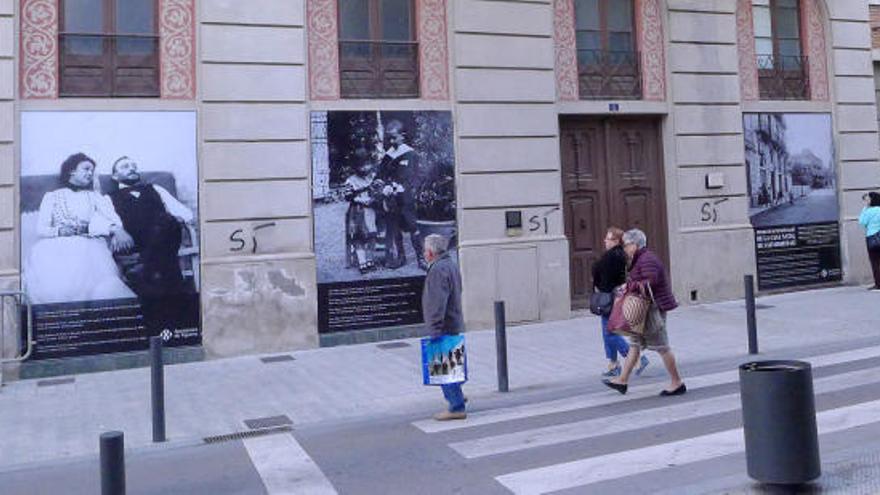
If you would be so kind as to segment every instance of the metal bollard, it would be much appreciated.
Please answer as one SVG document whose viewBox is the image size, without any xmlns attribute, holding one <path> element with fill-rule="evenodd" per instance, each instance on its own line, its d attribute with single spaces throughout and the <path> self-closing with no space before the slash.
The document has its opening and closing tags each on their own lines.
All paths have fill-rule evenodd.
<svg viewBox="0 0 880 495">
<path fill-rule="evenodd" d="M 748 339 L 749 354 L 758 354 L 757 326 L 756 319 L 756 313 L 754 287 L 754 277 L 751 275 L 745 275 L 744 279 L 745 291 L 745 301 L 747 317 Z"/>
<path fill-rule="evenodd" d="M 509 391 L 507 357 L 506 330 L 505 308 L 503 300 L 494 302 L 495 318 L 495 327 L 496 347 L 497 363 L 498 391 L 505 393 Z"/>
<path fill-rule="evenodd" d="M 162 347 L 162 341 L 160 337 L 150 337 L 151 378 L 152 412 L 153 442 L 166 442 L 165 421 L 164 390 L 164 377 Z"/>
<path fill-rule="evenodd" d="M 124 436 L 123 432 L 115 431 L 100 434 L 100 461 L 101 495 L 125 495 L 126 490 L 125 475 L 124 444 Z"/>
</svg>

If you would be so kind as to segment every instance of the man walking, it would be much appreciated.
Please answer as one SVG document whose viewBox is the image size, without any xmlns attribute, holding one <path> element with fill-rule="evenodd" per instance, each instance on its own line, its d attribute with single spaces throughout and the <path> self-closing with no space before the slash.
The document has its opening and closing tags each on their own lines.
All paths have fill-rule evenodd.
<svg viewBox="0 0 880 495">
<path fill-rule="evenodd" d="M 428 265 L 422 299 L 424 320 L 433 337 L 458 334 L 464 330 L 461 301 L 461 291 L 462 287 L 460 273 L 448 250 L 448 239 L 440 235 L 433 234 L 427 236 L 424 241 L 424 258 Z M 460 383 L 441 385 L 444 396 L 449 405 L 447 410 L 434 415 L 434 419 L 441 421 L 466 419 L 465 400 Z"/>
</svg>

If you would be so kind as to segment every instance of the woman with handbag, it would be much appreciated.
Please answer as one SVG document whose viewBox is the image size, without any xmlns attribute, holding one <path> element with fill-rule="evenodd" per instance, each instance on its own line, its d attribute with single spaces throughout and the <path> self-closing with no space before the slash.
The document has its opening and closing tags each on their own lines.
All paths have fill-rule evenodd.
<svg viewBox="0 0 880 495">
<path fill-rule="evenodd" d="M 626 282 L 626 272 L 627 258 L 622 246 L 622 239 L 624 231 L 616 227 L 609 227 L 604 238 L 605 253 L 592 266 L 592 277 L 594 289 L 590 299 L 590 309 L 592 313 L 601 317 L 601 324 L 605 353 L 608 360 L 608 369 L 601 375 L 605 377 L 620 376 L 621 368 L 617 358 L 618 354 L 624 358 L 628 356 L 629 346 L 624 337 L 608 331 L 608 322 L 614 299 L 614 290 Z M 636 374 L 640 374 L 649 363 L 646 357 L 642 355 Z"/>
<path fill-rule="evenodd" d="M 859 219 L 859 223 L 865 230 L 867 248 L 874 280 L 874 284 L 868 290 L 880 290 L 880 193 L 874 192 L 870 192 L 862 197 L 866 204 L 861 213 Z"/>
<path fill-rule="evenodd" d="M 673 396 L 686 394 L 687 389 L 678 371 L 674 355 L 670 348 L 666 331 L 666 313 L 678 307 L 671 288 L 666 270 L 658 256 L 648 249 L 646 235 L 641 230 L 631 229 L 624 234 L 622 240 L 624 250 L 630 260 L 630 270 L 628 276 L 626 289 L 628 293 L 635 293 L 650 300 L 650 305 L 642 322 L 642 330 L 630 334 L 631 341 L 630 352 L 624 364 L 621 375 L 614 379 L 605 379 L 602 383 L 622 394 L 626 393 L 628 380 L 639 359 L 641 350 L 652 350 L 659 353 L 671 380 L 670 385 L 660 392 L 660 396 Z"/>
</svg>

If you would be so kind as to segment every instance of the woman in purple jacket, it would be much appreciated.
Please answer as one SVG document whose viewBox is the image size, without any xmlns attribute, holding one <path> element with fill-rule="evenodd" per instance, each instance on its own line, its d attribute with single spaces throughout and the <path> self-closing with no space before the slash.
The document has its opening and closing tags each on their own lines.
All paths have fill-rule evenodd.
<svg viewBox="0 0 880 495">
<path fill-rule="evenodd" d="M 623 237 L 623 247 L 630 261 L 630 269 L 627 280 L 627 290 L 637 290 L 641 287 L 649 286 L 653 295 L 654 302 L 651 307 L 648 317 L 649 321 L 642 336 L 631 338 L 631 347 L 620 376 L 610 380 L 602 380 L 605 385 L 623 394 L 627 392 L 627 383 L 630 375 L 638 361 L 642 349 L 652 350 L 659 353 L 671 379 L 670 385 L 661 392 L 660 396 L 683 395 L 687 390 L 677 368 L 675 358 L 669 346 L 666 330 L 666 313 L 674 309 L 678 306 L 671 289 L 666 271 L 659 257 L 647 248 L 647 237 L 641 230 L 633 229 L 626 232 Z"/>
</svg>

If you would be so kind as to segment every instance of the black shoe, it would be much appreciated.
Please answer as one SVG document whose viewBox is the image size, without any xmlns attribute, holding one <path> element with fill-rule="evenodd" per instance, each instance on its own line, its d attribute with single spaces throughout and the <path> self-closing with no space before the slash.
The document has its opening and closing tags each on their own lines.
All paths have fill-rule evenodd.
<svg viewBox="0 0 880 495">
<path fill-rule="evenodd" d="M 869 291 L 876 290 L 880 290 L 880 286 L 875 285 L 873 286 L 868 288 Z"/>
<path fill-rule="evenodd" d="M 617 391 L 621 394 L 626 394 L 628 388 L 628 384 L 620 384 L 613 382 L 610 380 L 602 380 L 602 383 L 608 387 Z"/>
<path fill-rule="evenodd" d="M 687 392 L 687 388 L 683 382 L 681 385 L 674 390 L 670 391 L 664 389 L 660 392 L 659 396 L 674 396 L 683 395 Z"/>
</svg>

